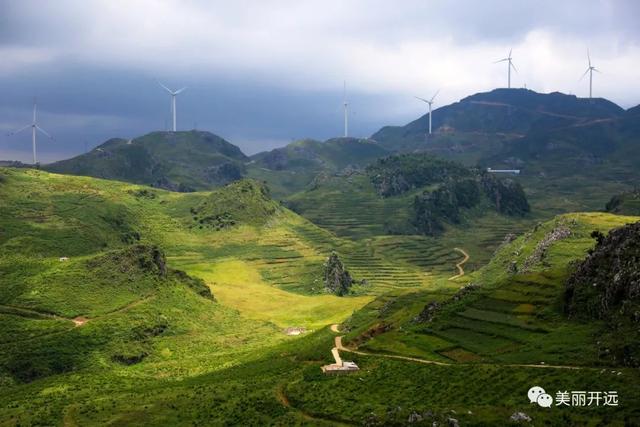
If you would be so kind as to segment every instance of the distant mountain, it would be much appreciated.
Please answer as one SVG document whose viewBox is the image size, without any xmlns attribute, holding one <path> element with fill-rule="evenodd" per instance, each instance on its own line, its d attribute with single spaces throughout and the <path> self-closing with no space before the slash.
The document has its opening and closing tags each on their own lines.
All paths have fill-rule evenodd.
<svg viewBox="0 0 640 427">
<path fill-rule="evenodd" d="M 492 164 L 510 166 L 523 165 L 531 171 L 536 170 L 546 174 L 566 176 L 574 174 L 592 173 L 600 169 L 610 176 L 603 176 L 603 179 L 610 179 L 619 174 L 626 175 L 637 173 L 637 165 L 640 160 L 640 109 L 636 107 L 615 116 L 595 118 L 576 122 L 559 124 L 555 126 L 534 128 L 523 137 L 511 141 L 493 156 L 486 159 Z"/>
<path fill-rule="evenodd" d="M 365 166 L 372 161 L 389 154 L 389 152 L 372 141 L 367 139 L 349 138 L 333 138 L 324 142 L 308 139 L 294 142 L 284 147 L 265 152 L 259 153 L 251 157 L 252 161 L 262 167 L 273 170 L 318 169 L 338 171 L 350 166 L 357 167 Z"/>
<path fill-rule="evenodd" d="M 244 164 L 248 159 L 239 148 L 220 137 L 208 132 L 194 130 L 182 132 L 155 132 L 130 140 L 116 138 L 108 140 L 88 153 L 69 159 L 47 165 L 42 168 L 52 172 L 119 180 L 148 185 L 178 191 L 186 191 L 201 190 L 219 186 L 242 178 L 245 173 Z"/>
<path fill-rule="evenodd" d="M 636 116 L 640 115 L 640 105 L 638 105 L 634 107 L 628 109 L 625 114 L 629 116 Z"/>
<path fill-rule="evenodd" d="M 579 124 L 598 119 L 611 119 L 622 115 L 626 112 L 620 107 L 610 101 L 600 98 L 590 100 L 560 93 L 541 94 L 527 89 L 496 89 L 486 93 L 479 93 L 465 98 L 458 102 L 436 109 L 432 115 L 434 134 L 426 141 L 428 118 L 427 114 L 404 126 L 385 126 L 371 137 L 385 148 L 391 150 L 403 150 L 428 149 L 443 141 L 453 144 L 464 143 L 470 138 L 476 139 L 487 134 L 494 136 L 498 140 L 521 137 L 532 131 Z"/>
<path fill-rule="evenodd" d="M 0 160 L 0 167 L 24 168 L 32 166 L 19 161 L 9 160 Z"/>
<path fill-rule="evenodd" d="M 334 138 L 323 142 L 315 140 L 307 139 L 294 142 L 284 147 L 265 152 L 259 153 L 251 157 L 251 161 L 248 167 L 248 176 L 260 180 L 266 181 L 273 192 L 274 196 L 285 196 L 304 189 L 311 184 L 318 175 L 335 174 L 349 174 L 364 167 L 377 159 L 389 155 L 388 151 L 370 139 L 348 138 Z"/>
<path fill-rule="evenodd" d="M 525 194 L 519 183 L 509 178 L 499 178 L 483 171 L 421 153 L 388 156 L 376 161 L 363 170 L 348 175 L 318 176 L 310 187 L 287 198 L 285 202 L 289 208 L 321 226 L 329 229 L 338 235 L 359 238 L 385 234 L 420 234 L 432 236 L 441 234 L 449 229 L 468 225 L 473 220 L 497 213 L 502 215 L 521 218 L 531 210 Z"/>
</svg>

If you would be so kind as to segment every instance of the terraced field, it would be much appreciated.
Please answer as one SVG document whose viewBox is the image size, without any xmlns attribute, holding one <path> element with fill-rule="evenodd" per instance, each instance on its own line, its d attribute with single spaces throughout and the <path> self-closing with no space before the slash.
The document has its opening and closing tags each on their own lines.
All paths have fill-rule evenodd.
<svg viewBox="0 0 640 427">
<path fill-rule="evenodd" d="M 289 198 L 287 202 L 294 210 L 321 227 L 329 230 L 339 236 L 346 237 L 356 240 L 377 235 L 389 234 L 395 229 L 406 229 L 409 219 L 409 210 L 414 194 L 407 194 L 400 197 L 382 198 L 377 195 L 373 187 L 365 175 L 354 175 L 350 177 L 331 177 L 319 184 L 318 189 L 300 193 Z"/>
<path fill-rule="evenodd" d="M 498 250 L 490 263 L 476 272 L 447 284 L 426 290 L 408 290 L 404 293 L 392 292 L 378 298 L 352 317 L 346 324 L 351 331 L 346 335 L 346 342 L 368 352 L 403 355 L 431 360 L 464 363 L 476 362 L 493 363 L 549 365 L 565 365 L 569 359 L 575 365 L 598 365 L 597 346 L 592 343 L 593 326 L 567 321 L 562 311 L 562 298 L 568 263 L 585 255 L 594 240 L 588 236 L 595 229 L 606 230 L 635 218 L 593 213 L 566 215 L 538 226 Z M 520 268 L 527 263 L 538 243 L 548 237 L 558 227 L 568 227 L 571 231 L 569 237 L 557 241 L 544 251 L 543 259 L 529 266 L 531 271 L 508 275 L 506 266 L 515 261 Z M 446 303 L 436 310 L 432 321 L 419 322 L 414 320 L 428 302 Z M 459 286 L 470 282 L 483 285 L 456 301 L 450 299 Z"/>
</svg>

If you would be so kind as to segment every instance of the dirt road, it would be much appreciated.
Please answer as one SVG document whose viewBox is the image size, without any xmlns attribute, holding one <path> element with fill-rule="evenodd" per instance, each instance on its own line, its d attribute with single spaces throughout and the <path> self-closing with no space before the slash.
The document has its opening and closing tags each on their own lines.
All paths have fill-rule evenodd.
<svg viewBox="0 0 640 427">
<path fill-rule="evenodd" d="M 451 277 L 447 280 L 453 280 L 460 277 L 464 276 L 465 272 L 464 271 L 463 266 L 469 259 L 469 255 L 462 249 L 458 248 L 454 248 L 454 250 L 459 252 L 460 253 L 464 256 L 463 260 L 456 264 L 456 266 L 458 270 L 458 274 Z"/>
</svg>

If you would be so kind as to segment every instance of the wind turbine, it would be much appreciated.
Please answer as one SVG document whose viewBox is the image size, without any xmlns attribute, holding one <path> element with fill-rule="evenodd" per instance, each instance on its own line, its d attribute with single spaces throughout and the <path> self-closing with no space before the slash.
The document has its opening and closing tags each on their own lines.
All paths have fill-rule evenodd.
<svg viewBox="0 0 640 427">
<path fill-rule="evenodd" d="M 38 164 L 37 160 L 36 143 L 36 131 L 40 131 L 42 133 L 50 139 L 54 139 L 48 133 L 37 124 L 37 106 L 36 101 L 34 98 L 33 111 L 33 116 L 32 123 L 25 126 L 13 132 L 9 133 L 9 137 L 10 136 L 14 135 L 26 129 L 31 128 L 32 130 L 32 139 L 33 161 L 34 165 Z"/>
<path fill-rule="evenodd" d="M 344 117 L 344 138 L 348 137 L 348 105 L 349 105 L 346 98 L 346 81 L 344 81 L 343 97 Z"/>
<path fill-rule="evenodd" d="M 432 133 L 432 106 L 434 102 L 435 97 L 439 94 L 439 89 L 433 96 L 430 100 L 428 100 L 416 96 L 416 98 L 428 104 L 429 106 L 429 121 L 428 134 L 431 135 Z"/>
<path fill-rule="evenodd" d="M 159 81 L 158 84 L 168 92 L 171 96 L 171 110 L 172 114 L 173 126 L 172 128 L 173 132 L 176 132 L 176 96 L 182 92 L 187 88 L 185 87 L 184 87 L 176 91 L 173 91 L 161 83 Z"/>
<path fill-rule="evenodd" d="M 513 70 L 517 72 L 517 70 L 515 66 L 512 61 L 512 48 L 509 53 L 508 57 L 502 59 L 495 62 L 493 63 L 498 63 L 506 61 L 508 61 L 508 88 L 511 88 L 511 68 L 513 68 Z"/>
<path fill-rule="evenodd" d="M 601 72 L 592 65 L 590 58 L 590 54 L 588 49 L 587 51 L 588 63 L 588 67 L 584 74 L 582 76 L 580 80 L 582 80 L 589 72 L 589 99 L 592 99 L 592 91 L 593 71 Z"/>
</svg>

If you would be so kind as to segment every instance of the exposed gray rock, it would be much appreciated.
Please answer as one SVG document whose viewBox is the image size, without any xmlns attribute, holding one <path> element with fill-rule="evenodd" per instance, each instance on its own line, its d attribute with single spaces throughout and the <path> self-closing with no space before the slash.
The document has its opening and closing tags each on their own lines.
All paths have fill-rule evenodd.
<svg viewBox="0 0 640 427">
<path fill-rule="evenodd" d="M 324 266 L 324 281 L 326 290 L 331 293 L 342 296 L 348 293 L 353 283 L 353 280 L 336 253 L 332 251 Z"/>
<path fill-rule="evenodd" d="M 543 239 L 539 241 L 531 255 L 524 262 L 522 271 L 527 272 L 537 264 L 543 260 L 549 247 L 555 242 L 566 238 L 571 235 L 571 229 L 564 224 L 558 224 L 551 232 L 547 233 Z"/>
<path fill-rule="evenodd" d="M 532 419 L 526 413 L 522 412 L 515 412 L 511 415 L 510 420 L 514 422 L 519 422 L 523 421 L 527 422 L 531 422 Z"/>
</svg>

